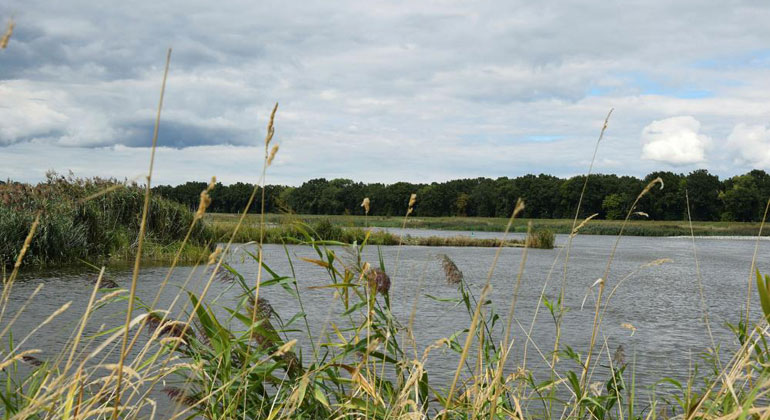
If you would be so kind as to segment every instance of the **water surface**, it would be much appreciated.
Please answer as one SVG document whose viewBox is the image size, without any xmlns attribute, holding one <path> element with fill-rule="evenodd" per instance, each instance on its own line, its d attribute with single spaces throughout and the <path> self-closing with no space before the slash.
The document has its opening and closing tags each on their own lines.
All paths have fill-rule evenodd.
<svg viewBox="0 0 770 420">
<path fill-rule="evenodd" d="M 701 238 L 687 238 L 623 237 L 618 244 L 607 281 L 607 294 L 620 283 L 612 296 L 598 337 L 599 365 L 607 365 L 609 356 L 622 344 L 627 361 L 633 361 L 638 386 L 643 388 L 666 376 L 685 379 L 696 364 L 704 364 L 701 356 L 710 346 L 698 283 L 699 269 L 705 303 L 713 335 L 725 361 L 738 344 L 725 324 L 737 323 L 745 309 L 749 272 L 756 242 L 752 240 Z M 418 353 L 432 343 L 468 326 L 470 318 L 463 308 L 426 297 L 457 298 L 457 287 L 445 283 L 440 256 L 446 253 L 460 269 L 477 297 L 489 273 L 496 250 L 492 248 L 395 246 L 367 247 L 364 257 L 377 266 L 380 251 L 393 283 L 390 290 L 393 313 L 405 324 L 416 304 L 415 330 Z M 40 348 L 44 356 L 54 356 L 68 340 L 88 300 L 96 273 L 54 273 L 25 275 L 15 284 L 7 312 L 13 315 L 39 284 L 45 285 L 12 328 L 16 342 L 63 304 L 72 301 L 72 307 L 50 324 L 43 327 L 24 344 L 24 348 Z M 516 309 L 515 340 L 508 371 L 522 364 L 527 337 L 524 333 L 535 320 L 527 352 L 527 367 L 533 369 L 538 380 L 548 379 L 543 357 L 550 359 L 555 333 L 553 320 L 540 301 L 541 292 L 554 301 L 564 276 L 565 235 L 557 235 L 557 250 L 529 250 Z M 561 342 L 585 354 L 594 317 L 592 284 L 604 274 L 616 236 L 579 236 L 574 239 L 567 268 L 565 305 L 569 310 L 564 319 Z M 273 270 L 283 275 L 292 275 L 286 253 L 293 259 L 296 278 L 314 336 L 342 309 L 329 289 L 310 288 L 330 283 L 326 270 L 299 258 L 317 258 L 311 247 L 266 245 L 264 258 Z M 504 248 L 491 277 L 492 290 L 490 297 L 496 311 L 504 317 L 509 308 L 523 248 Z M 190 279 L 186 289 L 199 293 L 207 277 L 201 268 L 181 267 L 175 271 L 170 284 L 161 296 L 160 307 L 168 307 L 177 297 L 185 280 Z M 434 386 L 449 383 L 459 358 L 453 351 L 434 350 L 427 364 Z M 151 303 L 168 268 L 154 267 L 141 270 L 136 295 L 146 303 Z M 234 306 L 239 293 L 229 282 L 213 282 L 206 301 L 224 316 L 223 306 Z M 279 287 L 261 289 L 281 317 L 287 321 L 299 310 L 296 300 Z M 89 334 L 124 322 L 124 304 L 102 310 L 86 329 Z M 257 264 L 237 247 L 230 259 L 232 266 L 252 282 L 257 278 Z M 760 240 L 757 261 L 760 270 L 770 271 L 770 243 Z M 388 229 L 392 232 L 416 235 L 457 235 L 461 232 Z M 130 284 L 130 271 L 110 271 L 110 278 L 126 289 Z M 752 316 L 759 317 L 756 293 L 752 288 Z M 307 338 L 297 332 L 301 350 L 310 352 Z M 473 232 L 476 237 L 500 237 L 498 232 Z M 348 251 L 335 248 L 341 258 L 352 258 Z M 186 301 L 183 297 L 173 313 L 179 314 Z M 665 258 L 671 262 L 649 266 L 650 262 Z M 620 325 L 627 323 L 637 328 L 635 334 Z M 605 379 L 598 370 L 594 380 Z"/>
</svg>

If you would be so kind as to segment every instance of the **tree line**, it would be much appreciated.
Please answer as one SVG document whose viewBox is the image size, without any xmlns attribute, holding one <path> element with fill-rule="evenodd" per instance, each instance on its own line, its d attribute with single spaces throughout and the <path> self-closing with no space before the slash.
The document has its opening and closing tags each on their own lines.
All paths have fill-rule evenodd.
<svg viewBox="0 0 770 420">
<path fill-rule="evenodd" d="M 349 179 L 312 179 L 298 186 L 266 185 L 264 209 L 266 213 L 292 212 L 299 214 L 365 214 L 361 204 L 364 197 L 371 199 L 370 216 L 396 216 L 405 214 L 411 193 L 418 194 L 413 216 L 444 216 L 509 217 L 517 198 L 522 197 L 526 206 L 522 217 L 535 218 L 573 218 L 585 181 L 585 175 L 565 179 L 543 174 L 535 175 L 530 174 L 514 178 L 502 177 L 495 179 L 486 178 L 460 179 L 443 182 L 419 183 L 398 182 L 393 184 L 355 182 Z M 658 177 L 663 180 L 664 189 L 656 187 L 641 199 L 636 209 L 647 214 L 651 220 L 686 220 L 689 212 L 693 221 L 757 221 L 762 219 L 766 201 L 770 196 L 770 175 L 762 170 L 753 170 L 745 174 L 722 180 L 702 168 L 686 174 L 661 171 L 651 173 L 643 178 L 602 174 L 590 175 L 582 201 L 580 218 L 596 213 L 603 219 L 622 219 L 637 196 L 650 181 Z M 212 203 L 208 211 L 228 213 L 240 212 L 244 209 L 254 189 L 253 184 L 239 182 L 229 185 L 218 184 L 211 193 Z M 152 189 L 158 194 L 196 209 L 201 192 L 206 186 L 206 182 L 189 182 L 176 186 L 163 185 Z M 262 192 L 260 188 L 250 212 L 260 213 Z"/>
</svg>

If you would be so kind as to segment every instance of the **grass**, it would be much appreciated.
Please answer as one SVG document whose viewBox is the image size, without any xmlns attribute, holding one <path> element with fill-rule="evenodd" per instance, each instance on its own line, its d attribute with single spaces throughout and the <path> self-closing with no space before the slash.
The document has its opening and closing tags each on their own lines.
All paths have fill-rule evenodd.
<svg viewBox="0 0 770 420">
<path fill-rule="evenodd" d="M 66 178 L 50 173 L 47 182 L 36 185 L 12 183 L 0 184 L 0 234 L 4 239 L 0 244 L 0 258 L 5 266 L 12 265 L 37 214 L 40 213 L 40 220 L 36 235 L 32 239 L 23 261 L 25 266 L 49 266 L 87 261 L 97 264 L 115 264 L 131 260 L 137 253 L 137 238 L 141 221 L 138 215 L 142 214 L 143 194 L 137 185 L 126 185 L 115 180 Z M 180 259 L 193 262 L 209 252 L 207 244 L 213 239 L 212 231 L 202 224 L 198 224 L 191 232 L 190 240 L 182 246 L 182 241 L 195 215 L 183 206 L 165 199 L 155 198 L 149 202 L 145 253 L 141 254 L 146 262 L 170 261 L 181 248 Z"/>
<path fill-rule="evenodd" d="M 724 366 L 715 356 L 684 383 L 661 377 L 671 388 L 642 400 L 636 392 L 632 366 L 617 351 L 615 356 L 597 334 L 615 291 L 629 277 L 609 276 L 613 257 L 608 258 L 604 276 L 595 283 L 593 332 L 584 338 L 584 355 L 559 341 L 561 321 L 571 315 L 561 300 L 550 302 L 543 287 L 536 305 L 554 320 L 554 352 L 538 348 L 548 379 L 537 378 L 525 357 L 513 367 L 508 356 L 513 346 L 524 346 L 525 354 L 531 342 L 510 341 L 513 323 L 536 323 L 516 316 L 516 305 L 529 247 L 553 241 L 542 225 L 526 220 L 528 233 L 506 311 L 500 314 L 488 296 L 504 242 L 497 244 L 484 286 L 477 290 L 448 256 L 441 257 L 447 286 L 456 289 L 454 299 L 433 298 L 468 315 L 467 325 L 453 325 L 438 341 L 422 347 L 414 339 L 420 316 L 417 298 L 407 319 L 401 319 L 392 312 L 390 291 L 399 265 L 387 266 L 381 257 L 368 261 L 364 252 L 373 236 L 356 237 L 351 245 L 332 238 L 360 234 L 329 220 L 285 224 L 277 228 L 294 230 L 272 233 L 264 215 L 256 226 L 246 219 L 257 189 L 240 217 L 225 227 L 214 218 L 216 232 L 208 233 L 200 221 L 208 202 L 207 190 L 202 192 L 199 212 L 183 212 L 149 197 L 152 164 L 146 190 L 116 188 L 114 184 L 57 183 L 23 194 L 5 194 L 9 210 L 3 216 L 7 232 L 17 229 L 11 251 L 5 250 L 14 267 L 9 277 L 4 274 L 0 308 L 0 338 L 9 344 L 0 349 L 0 402 L 4 419 L 160 418 L 158 405 L 174 407 L 171 418 L 246 419 L 333 418 L 338 419 L 634 419 L 681 418 L 728 419 L 767 418 L 770 414 L 767 396 L 770 392 L 770 326 L 770 277 L 755 276 L 764 315 L 755 320 L 740 318 L 733 328 L 740 346 Z M 8 333 L 40 290 L 39 286 L 29 297 L 14 296 L 13 288 L 21 264 L 58 260 L 57 252 L 74 252 L 63 248 L 90 234 L 104 241 L 92 256 L 113 250 L 116 243 L 138 242 L 130 291 L 105 283 L 103 267 L 69 339 L 44 360 L 26 343 L 43 327 L 72 308 L 67 302 L 21 337 Z M 194 267 L 204 276 L 203 288 L 190 293 L 186 280 L 172 304 L 160 308 L 157 303 L 188 243 L 205 240 L 210 235 L 224 235 L 227 242 Z M 150 304 L 134 296 L 142 253 L 151 250 L 151 238 L 182 238 L 165 278 L 158 279 L 156 296 Z M 318 267 L 325 273 L 326 285 L 316 288 L 333 301 L 325 318 L 311 318 L 306 312 L 301 263 Z M 285 273 L 263 258 L 262 245 L 270 235 L 304 245 L 315 257 L 296 259 L 287 249 Z M 244 276 L 227 264 L 233 241 L 256 237 L 256 251 L 247 255 L 259 269 L 256 278 Z M 452 384 L 435 383 L 427 363 L 439 350 L 451 355 Z M 295 300 L 293 316 L 279 319 L 266 297 L 279 286 Z M 230 281 L 239 297 L 215 308 L 208 294 L 214 281 Z M 126 313 L 125 324 L 85 336 L 88 325 L 102 324 L 106 313 Z M 569 220 L 569 239 L 591 230 L 596 221 Z M 275 153 L 267 149 L 273 134 L 274 109 L 268 129 L 262 178 Z M 519 202 L 502 228 L 506 232 L 522 227 L 516 216 L 523 206 Z M 625 221 L 616 226 L 618 240 L 634 227 L 631 208 Z M 27 301 L 14 313 L 6 312 L 10 299 Z M 554 265 L 568 255 L 569 245 L 554 253 Z M 409 210 L 396 226 L 406 226 L 415 199 L 412 195 Z M 155 400 L 150 390 L 164 390 L 169 400 Z M 681 287 L 695 287 L 697 280 L 683 279 Z M 83 215 L 102 223 L 88 224 L 78 219 Z M 408 238 L 388 237 L 400 247 Z M 107 224 L 120 218 L 126 224 Z M 745 310 L 749 315 L 750 293 Z"/>
<path fill-rule="evenodd" d="M 409 217 L 409 228 L 446 230 L 503 232 L 508 220 L 504 218 L 464 217 Z M 341 227 L 363 227 L 372 226 L 388 228 L 400 228 L 403 220 L 398 217 L 351 215 L 339 216 L 267 214 L 265 218 L 266 222 L 272 225 L 284 223 L 287 218 L 309 224 L 326 219 Z M 633 215 L 626 225 L 622 233 L 626 236 L 690 236 L 689 221 L 651 221 L 637 215 Z M 761 222 L 704 222 L 692 221 L 694 236 L 757 236 Z M 517 219 L 511 228 L 512 232 L 526 232 L 528 223 L 532 222 L 534 230 L 549 230 L 557 234 L 569 234 L 573 227 L 573 219 Z M 581 230 L 582 235 L 618 235 L 624 223 L 622 220 L 602 220 L 594 219 Z M 236 215 L 217 213 L 207 215 L 207 220 L 217 223 L 231 223 Z M 246 223 L 258 224 L 259 215 L 246 215 Z M 764 236 L 770 235 L 769 231 L 763 231 Z"/>
<path fill-rule="evenodd" d="M 263 243 L 275 244 L 292 243 L 301 243 L 305 235 L 309 233 L 321 240 L 334 241 L 349 244 L 366 242 L 370 245 L 442 246 L 463 247 L 496 247 L 502 242 L 496 239 L 461 236 L 442 237 L 436 236 L 425 237 L 421 236 L 399 235 L 383 231 L 354 227 L 342 227 L 333 223 L 327 218 L 314 218 L 308 223 L 303 222 L 298 218 L 289 217 L 280 219 L 281 223 L 276 225 L 267 226 L 261 229 L 259 223 L 253 218 L 247 219 L 240 227 L 234 239 L 235 242 L 259 242 L 261 237 Z M 209 219 L 216 238 L 229 238 L 238 222 L 235 218 L 226 217 L 215 217 Z M 552 249 L 554 245 L 554 236 L 552 232 L 547 230 L 540 230 L 530 235 L 528 246 L 532 248 Z M 510 247 L 521 247 L 525 246 L 525 240 L 506 239 L 502 245 Z"/>
</svg>

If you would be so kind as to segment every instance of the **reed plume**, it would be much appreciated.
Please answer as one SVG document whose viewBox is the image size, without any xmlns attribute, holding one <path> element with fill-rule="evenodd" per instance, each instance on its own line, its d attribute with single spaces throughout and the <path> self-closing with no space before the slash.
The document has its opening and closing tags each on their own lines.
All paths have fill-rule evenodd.
<svg viewBox="0 0 770 420">
<path fill-rule="evenodd" d="M 450 258 L 446 254 L 442 254 L 442 260 L 441 264 L 444 271 L 447 284 L 454 285 L 460 284 L 464 277 L 462 272 Z"/>
<path fill-rule="evenodd" d="M 212 201 L 209 193 L 215 187 L 216 183 L 216 177 L 212 177 L 212 178 L 206 189 L 203 190 L 200 195 L 200 200 L 198 210 L 196 211 L 195 218 L 197 219 L 201 219 L 205 213 L 206 209 L 208 208 Z"/>
<path fill-rule="evenodd" d="M 176 387 L 167 387 L 162 390 L 172 400 L 188 407 L 192 407 L 196 405 L 199 400 L 195 397 L 187 393 L 180 388 Z"/>
<path fill-rule="evenodd" d="M 374 290 L 384 296 L 388 295 L 391 284 L 391 281 L 388 275 L 382 269 L 378 268 L 374 268 L 367 270 L 366 275 L 369 285 L 370 289 Z"/>
</svg>

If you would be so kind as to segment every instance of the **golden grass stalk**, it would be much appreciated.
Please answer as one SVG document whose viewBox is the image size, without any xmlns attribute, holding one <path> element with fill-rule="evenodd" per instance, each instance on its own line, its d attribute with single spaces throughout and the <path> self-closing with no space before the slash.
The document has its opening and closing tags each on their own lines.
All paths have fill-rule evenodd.
<svg viewBox="0 0 770 420">
<path fill-rule="evenodd" d="M 253 189 L 251 194 L 226 244 L 219 255 L 209 265 L 216 263 L 201 291 L 198 298 L 198 302 L 191 310 L 185 323 L 181 334 L 184 335 L 191 324 L 196 312 L 202 304 L 235 239 L 255 199 L 257 192 L 264 182 L 266 166 L 263 166 L 263 172 L 261 177 Z M 278 105 L 277 102 L 272 112 L 265 143 L 266 143 L 266 148 L 274 133 L 273 122 Z M 257 283 L 256 297 L 258 300 L 258 289 L 260 282 L 262 270 L 261 240 L 260 242 L 259 269 Z M 264 188 L 262 188 L 263 194 L 262 203 L 263 209 L 261 217 L 262 222 L 260 226 L 264 226 Z M 169 351 L 173 353 L 178 347 L 181 342 L 176 342 Z M 232 381 L 239 379 L 249 371 L 245 369 L 241 374 L 235 377 Z M 157 378 L 152 381 L 150 388 L 156 384 L 162 378 Z M 162 364 L 161 369 L 165 368 L 168 358 Z M 176 413 L 175 418 L 181 416 L 182 413 Z M 200 403 L 209 398 L 206 396 Z"/>
<path fill-rule="evenodd" d="M 276 102 L 270 116 L 265 139 L 265 155 L 261 179 L 261 200 L 260 223 L 260 234 L 258 248 L 258 270 L 255 288 L 254 298 L 255 302 L 259 302 L 259 294 L 262 274 L 263 272 L 263 254 L 262 249 L 264 240 L 265 222 L 265 194 L 266 171 L 271 161 L 268 150 L 268 147 L 274 135 L 275 131 L 274 121 L 278 106 L 278 103 Z M 255 305 L 251 318 L 252 325 L 256 321 L 257 313 L 257 305 Z M 274 150 L 277 152 L 277 146 Z"/>
<path fill-rule="evenodd" d="M 608 127 L 608 123 L 614 109 L 610 109 L 605 119 L 598 138 L 596 142 L 593 154 L 583 185 L 576 209 L 571 232 L 573 233 L 568 237 L 566 246 L 562 281 L 559 296 L 559 316 L 556 322 L 556 335 L 554 345 L 553 356 L 551 365 L 555 366 L 557 360 L 561 334 L 561 315 L 563 312 L 564 295 L 566 290 L 568 267 L 572 242 L 573 239 L 579 229 L 577 223 L 582 204 L 589 178 L 592 173 L 593 167 L 598 151 L 599 146 Z M 591 219 L 590 217 L 584 221 L 586 222 Z"/>
<path fill-rule="evenodd" d="M 155 122 L 152 142 L 150 162 L 145 191 L 144 205 L 141 220 L 137 248 L 137 252 L 135 260 L 129 297 L 123 338 L 121 348 L 120 358 L 118 363 L 114 410 L 112 416 L 113 420 L 117 419 L 119 412 L 121 393 L 121 386 L 123 370 L 128 342 L 129 326 L 131 320 L 136 292 L 136 288 L 140 266 L 142 249 L 146 228 L 151 192 L 151 182 L 157 144 L 158 133 L 163 102 L 171 55 L 172 51 L 170 47 L 167 52 L 166 63 L 161 87 L 160 96 Z"/>
<path fill-rule="evenodd" d="M 274 144 L 276 145 L 273 145 L 270 151 L 267 161 L 267 166 L 269 167 L 272 163 L 279 149 L 279 144 Z"/>
<path fill-rule="evenodd" d="M 768 211 L 770 208 L 770 198 L 769 198 L 766 205 L 755 243 L 755 247 L 753 253 L 751 265 L 748 276 L 746 306 L 746 325 L 748 326 L 750 313 L 751 295 L 754 274 L 756 267 L 756 262 L 760 241 L 765 223 L 767 219 Z"/>
<path fill-rule="evenodd" d="M 630 337 L 633 337 L 637 329 L 635 326 L 630 323 L 621 323 L 620 327 L 627 329 L 631 331 L 631 333 Z"/>
<path fill-rule="evenodd" d="M 571 231 L 570 236 L 574 236 L 591 220 L 599 215 L 599 213 L 594 213 L 588 217 L 583 220 L 578 226 L 574 227 Z"/>
<path fill-rule="evenodd" d="M 524 208 L 523 201 L 519 198 L 504 231 L 503 238 L 500 243 L 495 254 L 492 264 L 488 272 L 485 285 L 482 289 L 482 292 L 476 306 L 461 354 L 453 379 L 448 392 L 442 418 L 446 419 L 451 404 L 454 397 L 454 394 L 462 367 L 468 355 L 469 350 L 474 339 L 475 332 L 486 297 L 491 289 L 491 279 L 500 256 L 507 235 L 516 217 Z"/>
<path fill-rule="evenodd" d="M 368 214 L 370 210 L 370 200 L 367 196 L 366 198 L 364 198 L 361 204 L 361 207 L 363 207 L 365 211 L 365 215 L 369 215 Z"/>
<path fill-rule="evenodd" d="M 7 359 L 0 363 L 0 370 L 2 370 L 13 363 L 18 361 L 22 361 L 24 358 L 41 352 L 39 349 L 30 349 L 32 350 L 27 350 L 17 354 L 12 357 Z"/>
<path fill-rule="evenodd" d="M 0 49 L 5 49 L 7 46 L 13 33 L 14 27 L 15 27 L 15 23 L 13 19 L 10 19 L 7 26 L 6 30 L 2 37 L 0 39 Z"/>
<path fill-rule="evenodd" d="M 663 188 L 663 181 L 659 176 L 649 182 L 639 194 L 629 209 L 613 246 L 605 268 L 604 275 L 600 278 L 604 280 L 599 283 L 599 289 L 595 307 L 595 312 L 590 341 L 586 358 L 581 377 L 581 387 L 585 388 L 597 334 L 600 318 L 600 311 L 603 295 L 609 276 L 611 267 L 617 247 L 630 218 L 634 211 L 639 200 L 651 190 L 656 184 L 660 184 L 660 187 Z"/>
<path fill-rule="evenodd" d="M 515 309 L 519 293 L 520 286 L 526 263 L 528 251 L 528 242 L 525 242 L 525 246 L 523 250 L 512 298 L 507 320 L 504 340 L 501 349 L 503 353 L 496 372 L 493 384 L 495 389 L 492 404 L 491 414 L 495 416 L 498 397 L 502 391 L 503 385 L 501 381 L 505 364 L 509 355 L 510 347 L 513 343 L 509 345 L 511 334 L 512 322 L 515 315 Z M 531 235 L 532 227 L 532 221 L 528 222 L 527 236 Z"/>
<path fill-rule="evenodd" d="M 195 219 L 201 219 L 204 215 L 206 210 L 211 203 L 211 198 L 209 194 L 211 190 L 215 187 L 216 183 L 216 177 L 214 176 L 211 180 L 206 189 L 203 190 L 200 194 L 200 200 L 198 209 L 195 214 Z"/>
<path fill-rule="evenodd" d="M 14 265 L 11 275 L 5 280 L 2 295 L 0 298 L 0 322 L 3 319 L 12 287 L 20 269 L 24 257 L 29 248 L 30 245 L 38 226 L 42 212 L 42 210 L 37 212 L 35 219 L 25 240 Z"/>
<path fill-rule="evenodd" d="M 73 343 L 70 354 L 63 370 L 66 373 L 71 366 L 76 351 L 78 347 L 87 322 L 95 301 L 96 293 L 99 289 L 103 278 L 104 277 L 105 267 L 102 267 L 89 299 L 88 303 Z"/>
<path fill-rule="evenodd" d="M 699 292 L 701 307 L 703 313 L 705 325 L 710 339 L 713 352 L 719 352 L 711 329 L 708 310 L 703 289 L 702 279 L 695 240 L 690 211 L 689 195 L 687 189 L 685 189 L 685 194 L 687 210 L 688 222 L 690 230 L 690 235 L 693 251 L 693 255 L 695 262 L 696 276 Z M 721 361 L 717 354 L 716 360 L 718 368 L 721 370 Z M 661 182 L 661 188 L 663 187 L 662 180 Z"/>
</svg>

